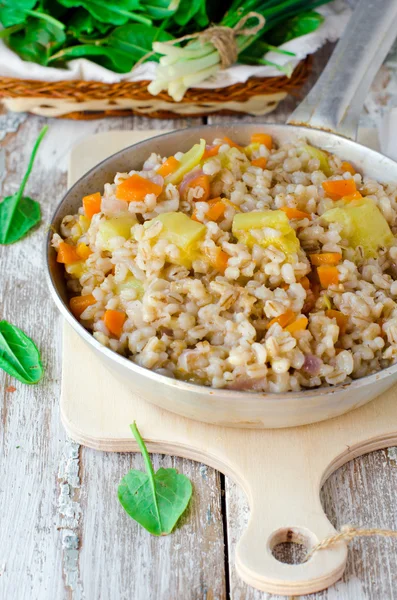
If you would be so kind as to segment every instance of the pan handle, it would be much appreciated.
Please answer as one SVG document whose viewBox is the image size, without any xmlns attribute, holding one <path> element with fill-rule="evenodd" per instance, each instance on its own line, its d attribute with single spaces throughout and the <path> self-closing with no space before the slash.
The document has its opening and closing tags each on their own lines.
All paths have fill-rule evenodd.
<svg viewBox="0 0 397 600">
<path fill-rule="evenodd" d="M 353 139 L 356 137 L 360 113 L 371 84 L 378 70 L 381 66 L 397 34 L 397 0 L 361 0 L 355 10 L 325 69 L 317 82 L 308 95 L 287 120 L 289 124 L 305 125 L 318 129 L 326 129 Z"/>
</svg>

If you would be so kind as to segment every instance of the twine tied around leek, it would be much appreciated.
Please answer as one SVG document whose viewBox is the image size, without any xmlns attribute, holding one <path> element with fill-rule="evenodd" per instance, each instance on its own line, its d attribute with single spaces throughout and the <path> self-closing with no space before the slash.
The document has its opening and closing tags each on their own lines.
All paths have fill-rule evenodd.
<svg viewBox="0 0 397 600">
<path fill-rule="evenodd" d="M 374 528 L 368 529 L 358 529 L 349 525 L 347 525 L 342 527 L 340 531 L 333 535 L 327 537 L 312 548 L 305 558 L 305 562 L 312 558 L 314 554 L 321 550 L 330 548 L 341 542 L 349 543 L 354 539 L 358 537 L 364 537 L 377 536 L 397 538 L 397 531 L 393 530 L 381 529 Z"/>
<path fill-rule="evenodd" d="M 230 27 L 222 25 L 214 25 L 203 31 L 186 35 L 182 37 L 164 42 L 153 42 L 152 52 L 142 57 L 136 66 L 155 53 L 162 55 L 157 66 L 155 78 L 148 86 L 148 91 L 153 95 L 158 95 L 163 89 L 167 91 L 174 101 L 179 102 L 183 97 L 188 88 L 196 85 L 214 75 L 221 69 L 225 69 L 236 62 L 238 56 L 244 49 L 250 45 L 255 37 L 264 27 L 266 20 L 264 16 L 252 11 L 241 17 L 234 27 Z M 251 19 L 256 19 L 256 24 L 248 27 L 247 22 Z M 179 47 L 180 42 L 188 42 L 185 46 Z"/>
<path fill-rule="evenodd" d="M 188 41 L 198 39 L 204 42 L 210 42 L 219 53 L 220 60 L 222 69 L 226 69 L 237 61 L 238 53 L 238 47 L 236 41 L 236 35 L 247 36 L 251 36 L 255 35 L 264 27 L 266 20 L 264 16 L 257 12 L 251 11 L 241 18 L 233 28 L 225 26 L 211 26 L 203 31 L 185 35 L 178 38 L 161 43 L 164 45 L 169 45 L 173 46 L 184 41 Z M 157 51 L 153 50 L 146 54 L 135 64 L 134 69 L 145 61 Z M 250 18 L 257 18 L 257 24 L 250 27 L 244 27 Z"/>
</svg>

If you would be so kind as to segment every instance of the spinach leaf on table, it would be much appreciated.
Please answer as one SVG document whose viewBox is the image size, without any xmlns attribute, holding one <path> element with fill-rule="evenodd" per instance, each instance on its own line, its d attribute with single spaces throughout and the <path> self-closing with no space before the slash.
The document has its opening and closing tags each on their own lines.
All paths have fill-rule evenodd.
<svg viewBox="0 0 397 600">
<path fill-rule="evenodd" d="M 19 328 L 3 320 L 0 323 L 0 368 L 23 383 L 28 384 L 35 384 L 41 379 L 43 372 L 39 351 L 33 341 Z"/>
<path fill-rule="evenodd" d="M 40 207 L 39 203 L 29 197 L 23 196 L 23 192 L 31 172 L 36 154 L 40 144 L 48 128 L 46 125 L 40 133 L 33 148 L 26 173 L 17 192 L 11 196 L 6 197 L 0 204 L 0 244 L 10 244 L 17 241 L 26 235 L 26 233 L 40 221 L 41 215 Z"/>
<path fill-rule="evenodd" d="M 151 19 L 131 11 L 141 11 L 142 7 L 139 0 L 120 0 L 116 3 L 108 0 L 57 0 L 63 5 L 69 8 L 80 7 L 84 8 L 96 19 L 104 23 L 108 23 L 114 25 L 124 25 L 130 20 L 134 20 L 151 26 Z"/>
<path fill-rule="evenodd" d="M 130 517 L 134 519 L 150 533 L 154 535 L 165 535 L 171 533 L 177 522 L 188 506 L 192 493 L 192 485 L 190 481 L 185 475 L 177 473 L 176 469 L 170 468 L 161 468 L 155 473 L 145 445 L 135 423 L 130 428 L 131 429 L 142 453 L 146 469 L 146 473 L 134 469 L 124 476 L 118 487 L 118 499 Z"/>
<path fill-rule="evenodd" d="M 173 38 L 172 36 L 159 28 L 150 26 L 144 26 L 140 24 L 130 24 L 115 28 L 107 37 L 89 44 L 76 45 L 59 51 L 50 58 L 50 62 L 63 61 L 83 57 L 96 57 L 98 62 L 106 67 L 122 73 L 129 72 L 137 61 L 150 52 L 154 41 L 167 41 Z"/>
<path fill-rule="evenodd" d="M 24 29 L 10 35 L 8 41 L 10 48 L 19 54 L 23 60 L 30 61 L 46 66 L 52 53 L 62 45 L 67 38 L 64 31 L 51 23 L 39 20 L 29 19 Z"/>
</svg>

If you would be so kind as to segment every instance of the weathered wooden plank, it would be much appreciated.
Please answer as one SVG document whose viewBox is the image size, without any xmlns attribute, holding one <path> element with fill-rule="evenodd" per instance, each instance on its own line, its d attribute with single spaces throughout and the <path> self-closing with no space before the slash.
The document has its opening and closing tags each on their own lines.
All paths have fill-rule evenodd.
<svg viewBox="0 0 397 600">
<path fill-rule="evenodd" d="M 84 448 L 83 457 L 84 472 L 82 479 L 82 543 L 80 561 L 80 574 L 86 597 L 124 600 L 169 600 L 174 598 L 226 600 L 225 588 L 223 534 L 219 482 L 219 476 L 214 470 L 195 462 L 167 456 L 154 455 L 155 470 L 160 467 L 175 467 L 190 478 L 194 487 L 193 501 L 187 514 L 183 516 L 180 528 L 176 529 L 171 536 L 153 538 L 129 518 L 118 503 L 116 493 L 118 482 L 130 468 L 144 469 L 140 455 L 130 454 L 105 454 Z"/>
<path fill-rule="evenodd" d="M 27 190 L 31 196 L 43 199 L 43 225 L 23 242 L 10 246 L 0 246 L 0 318 L 8 320 L 23 328 L 36 342 L 43 353 L 46 377 L 38 388 L 20 384 L 0 371 L 1 424 L 1 472 L 0 483 L 1 495 L 0 560 L 2 571 L 0 582 L 0 598 L 63 598 L 62 561 L 57 504 L 59 491 L 56 482 L 60 450 L 66 441 L 57 413 L 60 351 L 58 335 L 60 320 L 53 305 L 49 300 L 43 276 L 42 253 L 42 238 L 49 215 L 49 199 L 54 203 L 59 187 L 54 179 L 45 178 L 43 164 L 40 160 Z M 30 148 L 42 122 L 21 116 L 9 116 L 1 115 L 2 128 L 6 133 L 1 147 L 3 167 L 0 192 L 1 196 L 14 193 L 26 166 L 26 148 Z M 19 125 L 18 134 L 13 133 Z M 8 386 L 15 386 L 15 392 Z"/>
</svg>

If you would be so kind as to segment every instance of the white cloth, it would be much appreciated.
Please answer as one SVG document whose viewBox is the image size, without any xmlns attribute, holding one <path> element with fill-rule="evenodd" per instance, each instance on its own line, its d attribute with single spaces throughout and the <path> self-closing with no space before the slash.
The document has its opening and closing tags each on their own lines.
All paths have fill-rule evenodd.
<svg viewBox="0 0 397 600">
<path fill-rule="evenodd" d="M 64 80 L 75 80 L 98 81 L 106 83 L 114 83 L 124 80 L 128 81 L 153 80 L 157 63 L 153 62 L 147 62 L 139 66 L 134 70 L 125 74 L 118 74 L 86 59 L 77 59 L 68 62 L 66 68 L 45 67 L 32 62 L 24 61 L 0 40 L 0 76 L 52 82 Z M 315 31 L 285 43 L 281 48 L 295 53 L 296 57 L 292 57 L 273 52 L 266 53 L 266 59 L 281 65 L 295 67 L 299 61 L 317 50 L 327 41 L 336 41 L 342 33 L 344 28 L 352 13 L 343 0 L 337 0 L 316 10 L 326 17 L 324 23 Z M 272 67 L 266 66 L 251 66 L 237 64 L 227 69 L 219 71 L 216 75 L 195 87 L 208 89 L 218 87 L 224 87 L 241 82 L 245 82 L 250 76 L 265 77 L 280 76 L 280 71 Z"/>
</svg>

